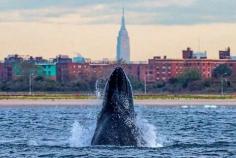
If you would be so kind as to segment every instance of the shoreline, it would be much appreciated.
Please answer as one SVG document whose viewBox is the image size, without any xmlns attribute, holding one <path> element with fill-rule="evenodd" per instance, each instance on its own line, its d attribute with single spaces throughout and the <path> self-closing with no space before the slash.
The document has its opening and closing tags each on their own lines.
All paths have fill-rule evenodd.
<svg viewBox="0 0 236 158">
<path fill-rule="evenodd" d="M 32 99 L 4 99 L 5 100 L 0 100 L 0 107 L 17 107 L 17 106 L 21 107 L 28 106 L 32 107 L 51 106 L 92 106 L 101 105 L 102 103 L 102 99 L 36 99 L 38 100 Z M 236 99 L 143 99 L 141 100 L 135 99 L 134 102 L 135 105 L 154 106 L 199 106 L 206 105 L 225 106 L 236 106 Z"/>
</svg>

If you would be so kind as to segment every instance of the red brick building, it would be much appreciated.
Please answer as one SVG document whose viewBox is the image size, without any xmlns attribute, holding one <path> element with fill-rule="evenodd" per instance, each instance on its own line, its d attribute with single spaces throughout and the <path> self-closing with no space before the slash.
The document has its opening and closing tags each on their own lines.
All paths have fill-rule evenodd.
<svg viewBox="0 0 236 158">
<path fill-rule="evenodd" d="M 0 80 L 1 82 L 4 78 L 3 79 L 4 71 L 4 63 L 0 63 Z"/>
<path fill-rule="evenodd" d="M 81 63 L 58 63 L 57 66 L 57 80 L 60 81 L 71 81 L 76 80 L 80 78 L 86 79 L 91 78 L 103 78 L 107 76 L 111 71 L 113 67 L 113 65 L 107 64 L 99 64 Z"/>
<path fill-rule="evenodd" d="M 146 71 L 147 65 L 148 64 L 125 64 L 121 65 L 113 64 L 101 64 L 95 63 L 97 64 L 89 63 L 83 63 L 85 64 L 77 63 L 58 63 L 57 66 L 57 80 L 60 81 L 72 81 L 81 78 L 86 79 L 93 78 L 100 79 L 104 79 L 108 78 L 111 73 L 114 69 L 115 67 L 119 66 L 123 67 L 127 74 L 132 76 L 140 80 L 142 80 L 142 76 L 144 76 Z"/>
<path fill-rule="evenodd" d="M 3 76 L 2 74 L 3 78 L 2 76 L 3 80 L 5 81 L 8 81 L 13 79 L 13 66 L 11 64 L 5 63 L 3 64 L 3 68 L 2 72 L 3 70 Z"/>
<path fill-rule="evenodd" d="M 154 57 L 153 59 L 149 59 L 146 75 L 141 77 L 144 80 L 146 76 L 147 82 L 164 81 L 177 76 L 181 74 L 184 70 L 191 69 L 198 69 L 201 74 L 203 78 L 211 78 L 213 70 L 218 66 L 222 64 L 226 64 L 227 65 L 231 68 L 234 73 L 236 73 L 236 61 L 234 60 L 226 60 L 228 59 L 222 60 L 202 59 L 162 59 L 159 57 Z"/>
</svg>

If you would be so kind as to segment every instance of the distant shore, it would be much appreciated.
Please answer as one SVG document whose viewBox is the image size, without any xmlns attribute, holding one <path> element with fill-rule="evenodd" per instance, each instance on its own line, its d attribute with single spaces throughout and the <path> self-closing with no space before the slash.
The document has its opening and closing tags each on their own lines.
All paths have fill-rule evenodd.
<svg viewBox="0 0 236 158">
<path fill-rule="evenodd" d="M 18 93 L 10 93 L 0 94 L 0 107 L 7 106 L 35 106 L 33 107 L 42 106 L 69 106 L 98 105 L 102 105 L 102 99 L 97 99 L 97 97 L 93 95 L 87 95 L 71 93 L 72 94 L 67 94 L 51 93 L 53 94 L 45 93 L 36 93 L 29 95 L 26 93 L 22 93 L 16 92 Z M 134 101 L 136 105 L 162 106 L 191 106 L 206 105 L 229 106 L 236 106 L 236 95 L 230 94 L 232 95 L 228 95 L 206 94 L 181 94 L 177 95 L 171 94 L 149 94 L 147 95 L 134 95 Z"/>
<path fill-rule="evenodd" d="M 9 100 L 2 99 L 4 100 L 0 100 L 0 107 L 15 107 L 30 106 L 34 107 L 47 106 L 94 106 L 103 104 L 101 99 L 39 99 L 35 100 L 29 99 L 7 99 Z M 236 99 L 185 99 L 147 99 L 137 100 L 138 99 L 134 100 L 135 105 L 156 106 L 199 106 L 203 105 L 216 106 L 236 106 Z"/>
<path fill-rule="evenodd" d="M 68 93 L 63 94 L 59 93 L 32 93 L 34 94 L 30 95 L 27 93 L 15 92 L 17 93 L 0 93 L 0 101 L 3 100 L 12 100 L 10 99 L 19 100 L 93 100 L 98 98 L 93 94 L 88 94 Z M 181 94 L 136 94 L 134 95 L 134 99 L 139 100 L 179 100 L 184 99 L 184 100 L 189 99 L 193 99 L 200 100 L 198 99 L 209 100 L 222 100 L 235 99 L 236 101 L 236 94 L 228 94 L 224 95 L 214 94 L 183 94 L 179 93 Z"/>
</svg>

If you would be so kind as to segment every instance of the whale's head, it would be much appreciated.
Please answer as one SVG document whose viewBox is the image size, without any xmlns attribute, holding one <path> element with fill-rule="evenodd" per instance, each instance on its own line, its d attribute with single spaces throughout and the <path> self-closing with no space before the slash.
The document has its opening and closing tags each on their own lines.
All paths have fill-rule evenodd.
<svg viewBox="0 0 236 158">
<path fill-rule="evenodd" d="M 118 114 L 122 113 L 133 114 L 134 110 L 133 103 L 133 99 L 132 88 L 129 80 L 125 73 L 121 67 L 117 67 L 113 72 L 108 80 L 106 85 L 104 98 L 103 107 L 103 112 L 115 113 Z"/>
</svg>

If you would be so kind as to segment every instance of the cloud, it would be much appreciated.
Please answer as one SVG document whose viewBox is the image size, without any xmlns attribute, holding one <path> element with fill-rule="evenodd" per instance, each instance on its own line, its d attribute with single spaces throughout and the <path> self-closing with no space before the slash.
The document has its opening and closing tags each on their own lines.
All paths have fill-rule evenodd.
<svg viewBox="0 0 236 158">
<path fill-rule="evenodd" d="M 233 6 L 236 6 L 236 1 L 234 0 L 212 0 L 204 1 L 206 0 L 133 0 L 125 1 L 123 5 L 121 1 L 113 0 L 88 0 L 84 1 L 72 0 L 45 0 L 41 1 L 35 0 L 0 0 L 0 22 L 12 22 L 16 21 L 58 23 L 81 24 L 118 24 L 120 21 L 121 10 L 122 6 L 125 6 L 127 20 L 129 24 L 137 24 L 141 25 L 146 24 L 152 25 L 153 24 L 163 24 L 167 25 L 186 24 L 213 23 L 236 23 L 236 11 Z"/>
</svg>

